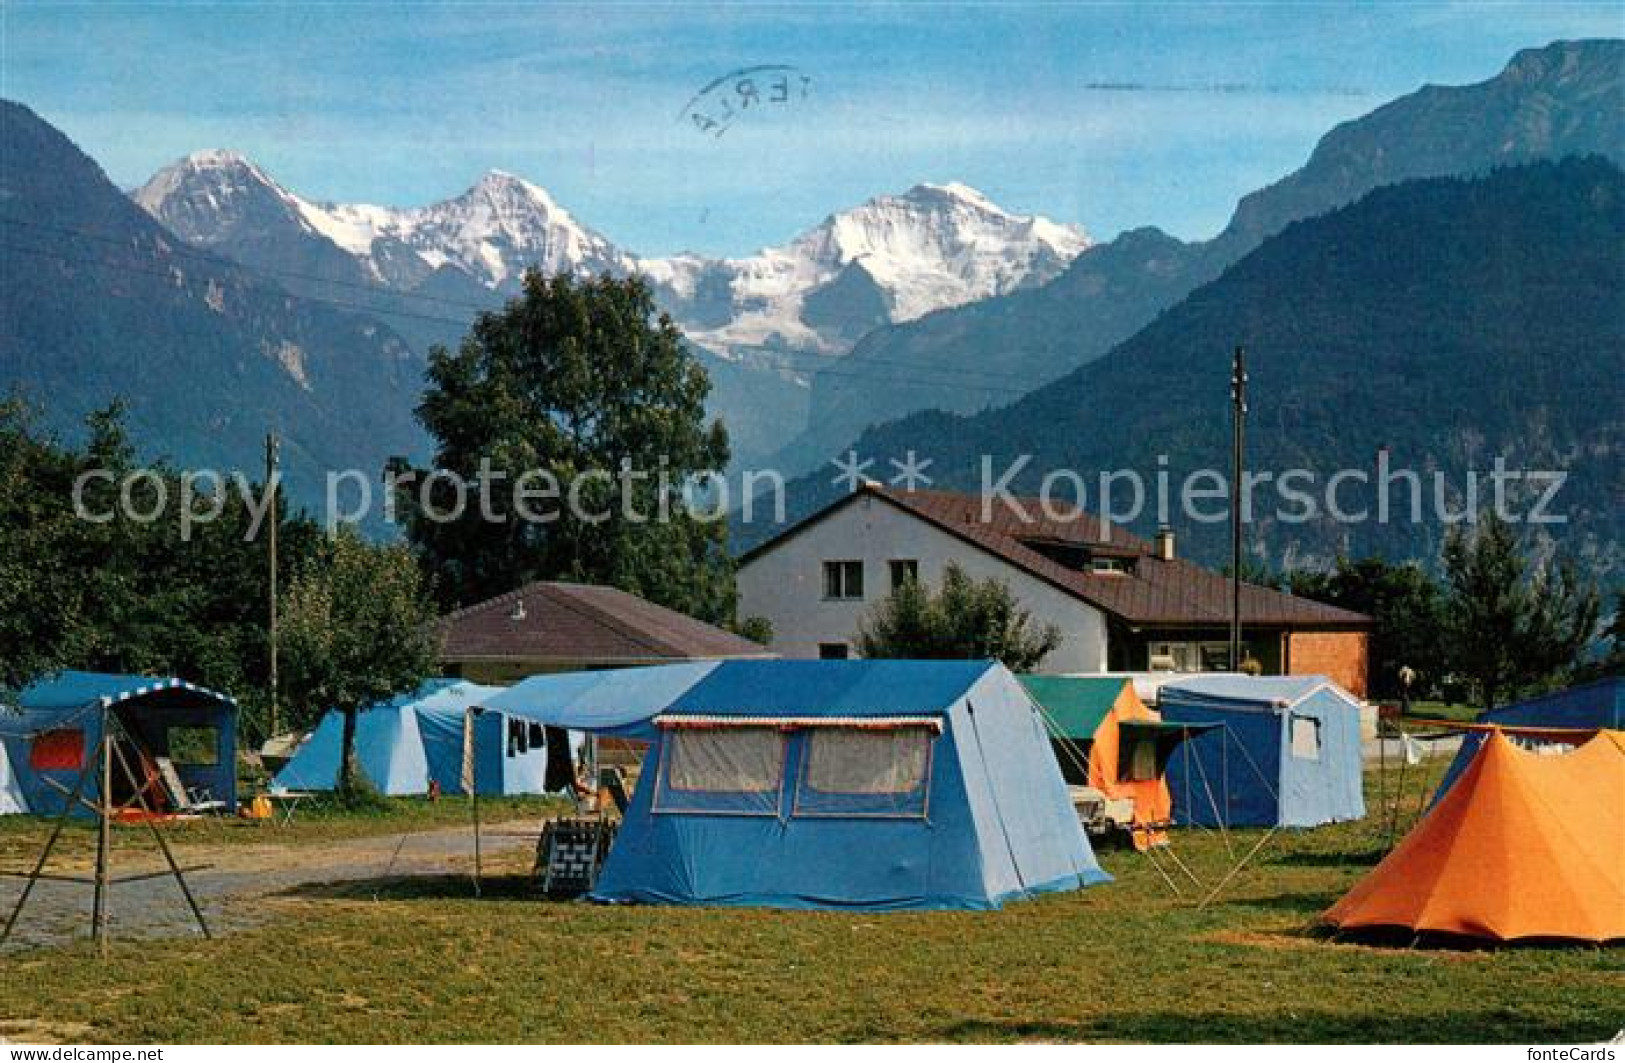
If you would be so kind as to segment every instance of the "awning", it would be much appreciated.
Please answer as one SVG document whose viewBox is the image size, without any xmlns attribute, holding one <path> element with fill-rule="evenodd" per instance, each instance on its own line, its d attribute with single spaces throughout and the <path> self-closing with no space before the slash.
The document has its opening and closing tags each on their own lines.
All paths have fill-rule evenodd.
<svg viewBox="0 0 1625 1063">
<path fill-rule="evenodd" d="M 1119 721 L 1119 727 L 1123 729 L 1140 729 L 1171 733 L 1200 732 L 1221 727 L 1222 723 L 1214 721 L 1210 722 L 1184 722 L 1161 720 L 1132 719 Z"/>
<path fill-rule="evenodd" d="M 695 661 L 656 666 L 534 676 L 483 700 L 480 707 L 551 726 L 603 735 L 648 739 L 654 736 L 650 722 L 718 666 L 718 661 Z"/>
<path fill-rule="evenodd" d="M 940 716 L 768 716 L 700 714 L 674 714 L 658 716 L 653 720 L 656 727 L 671 729 L 759 728 L 795 729 L 802 728 L 836 728 L 882 730 L 896 730 L 910 728 L 925 728 L 939 734 L 945 729 Z"/>
</svg>

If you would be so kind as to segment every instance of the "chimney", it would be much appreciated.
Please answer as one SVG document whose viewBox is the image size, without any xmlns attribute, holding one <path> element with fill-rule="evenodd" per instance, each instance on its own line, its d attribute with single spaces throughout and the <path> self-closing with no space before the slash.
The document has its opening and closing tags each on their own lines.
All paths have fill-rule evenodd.
<svg viewBox="0 0 1625 1063">
<path fill-rule="evenodd" d="M 1159 525 L 1155 535 L 1154 544 L 1154 555 L 1159 559 L 1165 561 L 1173 561 L 1175 557 L 1175 537 L 1173 529 L 1168 525 Z"/>
</svg>

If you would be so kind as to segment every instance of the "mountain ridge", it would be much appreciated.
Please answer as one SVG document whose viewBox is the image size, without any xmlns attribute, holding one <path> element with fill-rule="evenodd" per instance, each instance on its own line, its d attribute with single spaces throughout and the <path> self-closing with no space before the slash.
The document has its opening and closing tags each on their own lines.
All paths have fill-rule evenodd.
<svg viewBox="0 0 1625 1063">
<path fill-rule="evenodd" d="M 117 400 L 125 403 L 132 436 L 146 459 L 162 456 L 194 468 L 258 470 L 266 431 L 279 431 L 290 483 L 302 503 L 319 501 L 326 470 L 356 467 L 373 476 L 390 456 L 422 454 L 427 443 L 411 412 L 421 388 L 423 361 L 402 339 L 373 317 L 300 297 L 257 273 L 182 241 L 134 204 L 73 142 L 21 103 L 0 100 L 0 229 L 5 235 L 6 263 L 29 265 L 0 272 L 0 385 L 39 406 L 46 428 L 76 438 L 85 415 Z"/>
<path fill-rule="evenodd" d="M 1625 516 L 1618 470 L 1625 467 L 1625 395 L 1617 370 L 1625 356 L 1625 318 L 1618 301 L 1625 284 L 1625 174 L 1613 160 L 1591 156 L 1497 168 L 1484 176 L 1424 178 L 1380 188 L 1328 214 L 1292 223 L 1102 357 L 1009 405 L 970 415 L 928 410 L 866 431 L 853 448 L 880 468 L 911 451 L 928 460 L 937 487 L 977 490 L 984 456 L 998 475 L 1029 454 L 1010 490 L 1032 494 L 1048 471 L 1073 470 L 1095 491 L 1102 470 L 1137 470 L 1145 483 L 1166 469 L 1176 487 L 1193 470 L 1229 468 L 1228 355 L 1237 342 L 1247 346 L 1249 365 L 1248 468 L 1261 473 L 1308 468 L 1322 485 L 1340 469 L 1374 478 L 1383 461 L 1427 479 L 1426 492 L 1444 491 L 1446 515 L 1463 511 L 1470 468 L 1486 479 L 1498 458 L 1513 470 L 1556 470 L 1566 477 L 1556 508 L 1565 523 L 1535 527 L 1546 550 L 1566 548 L 1594 575 L 1618 583 L 1625 571 Z M 1322 507 L 1319 518 L 1298 523 L 1272 511 L 1248 528 L 1248 552 L 1269 565 L 1317 564 L 1340 553 L 1437 560 L 1449 520 L 1339 523 Z M 1217 524 L 1175 515 L 1182 552 L 1217 564 L 1227 549 L 1222 500 Z M 792 520 L 836 496 L 825 474 L 816 472 L 790 484 Z M 1373 505 L 1370 493 L 1350 486 L 1345 509 Z M 741 548 L 773 531 L 742 527 Z M 1526 505 L 1537 492 L 1532 480 L 1512 493 Z M 1135 527 L 1148 532 L 1158 518 L 1143 514 Z M 1487 481 L 1478 504 L 1491 502 Z"/>
<path fill-rule="evenodd" d="M 1497 165 L 1592 152 L 1625 162 L 1625 39 L 1559 41 L 1518 51 L 1495 77 L 1463 86 L 1426 86 L 1327 131 L 1298 171 L 1241 198 L 1228 226 L 1210 241 L 1188 243 L 1154 230 L 1138 229 L 1084 251 L 1054 280 L 1039 288 L 928 314 L 914 322 L 878 328 L 859 342 L 837 372 L 813 379 L 808 429 L 778 452 L 774 462 L 791 473 L 809 468 L 844 450 L 866 428 L 898 417 L 900 410 L 940 409 L 968 413 L 1010 401 L 1002 388 L 978 388 L 969 373 L 1024 379 L 1035 388 L 1106 352 L 1290 223 L 1341 207 L 1376 187 L 1413 178 L 1481 173 Z"/>
</svg>

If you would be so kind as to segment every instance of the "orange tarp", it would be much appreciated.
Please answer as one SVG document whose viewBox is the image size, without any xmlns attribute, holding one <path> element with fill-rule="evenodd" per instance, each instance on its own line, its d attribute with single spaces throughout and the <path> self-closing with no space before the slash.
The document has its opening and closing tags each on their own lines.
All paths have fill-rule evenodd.
<svg viewBox="0 0 1625 1063">
<path fill-rule="evenodd" d="M 1142 849 L 1147 842 L 1164 840 L 1160 832 L 1152 833 L 1149 828 L 1168 824 L 1171 818 L 1172 797 L 1164 775 L 1155 769 L 1155 748 L 1149 752 L 1153 759 L 1150 777 L 1142 779 L 1124 777 L 1121 771 L 1122 737 L 1121 724 L 1134 721 L 1158 722 L 1161 717 L 1146 706 L 1136 693 L 1132 683 L 1125 682 L 1108 718 L 1096 732 L 1089 754 L 1089 783 L 1113 798 L 1130 798 L 1134 799 L 1135 844 Z"/>
<path fill-rule="evenodd" d="M 1053 740 L 1062 746 L 1061 757 L 1079 763 L 1075 742 L 1087 740 L 1087 783 L 1111 798 L 1134 800 L 1133 841 L 1138 849 L 1167 840 L 1161 829 L 1171 820 L 1172 796 L 1158 760 L 1155 738 L 1144 738 L 1144 750 L 1126 749 L 1121 725 L 1137 721 L 1159 723 L 1161 716 L 1146 706 L 1129 680 L 1111 677 L 1027 676 L 1021 680 L 1043 709 Z M 1144 779 L 1132 778 L 1136 752 L 1144 759 Z M 1077 729 L 1093 725 L 1086 737 Z M 1107 708 L 1104 697 L 1111 698 Z"/>
<path fill-rule="evenodd" d="M 1564 938 L 1595 942 L 1625 939 L 1625 732 L 1602 731 L 1570 753 L 1549 756 L 1521 749 L 1503 734 L 1493 732 L 1459 780 L 1394 850 L 1325 915 L 1325 922 L 1343 929 L 1397 927 L 1510 941 L 1531 938 Z"/>
</svg>

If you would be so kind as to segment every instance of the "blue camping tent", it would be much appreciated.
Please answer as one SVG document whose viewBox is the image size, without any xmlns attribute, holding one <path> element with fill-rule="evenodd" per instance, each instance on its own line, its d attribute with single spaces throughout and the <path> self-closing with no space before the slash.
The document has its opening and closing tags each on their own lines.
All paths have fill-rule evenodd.
<svg viewBox="0 0 1625 1063">
<path fill-rule="evenodd" d="M 1365 817 L 1358 701 L 1328 680 L 1317 676 L 1260 677 L 1227 675 L 1187 678 L 1162 687 L 1158 703 L 1165 722 L 1221 725 L 1193 733 L 1170 762 L 1167 773 L 1176 822 L 1201 825 L 1310 827 Z"/>
<path fill-rule="evenodd" d="M 183 787 L 194 799 L 220 802 L 228 811 L 236 808 L 236 705 L 231 698 L 178 679 L 67 671 L 31 683 L 18 694 L 16 707 L 0 709 L 0 745 L 12 771 L 12 792 L 22 794 L 21 809 L 43 815 L 60 815 L 103 739 L 104 712 L 115 717 L 128 741 L 121 738 L 116 745 L 124 758 L 114 760 L 112 801 L 136 807 L 135 787 L 124 767 L 141 777 L 143 795 L 149 804 L 174 809 L 152 772 L 159 758 L 170 760 Z M 83 797 L 94 804 L 100 797 L 100 774 L 92 770 L 84 781 Z M 74 813 L 90 816 L 90 808 L 80 803 Z"/>
<path fill-rule="evenodd" d="M 1480 714 L 1477 722 L 1511 728 L 1513 741 L 1525 744 L 1572 746 L 1582 743 L 1597 729 L 1625 730 L 1625 677 L 1609 677 L 1579 686 L 1528 699 Z M 1442 798 L 1473 759 L 1484 740 L 1484 732 L 1465 732 L 1456 755 L 1435 793 L 1434 802 Z M 1555 733 L 1519 735 L 1516 728 L 1550 728 Z"/>
<path fill-rule="evenodd" d="M 462 794 L 465 722 L 470 707 L 480 706 L 502 690 L 453 679 L 430 679 L 416 690 L 362 710 L 357 717 L 356 749 L 358 762 L 372 784 L 388 796 L 424 795 L 432 779 L 446 795 Z M 474 785 L 481 795 L 546 793 L 547 746 L 540 728 L 533 728 L 500 712 L 482 711 L 474 717 Z M 274 788 L 292 790 L 331 790 L 337 783 L 342 742 L 343 713 L 330 711 L 273 780 Z"/>
<path fill-rule="evenodd" d="M 655 719 L 654 739 L 633 801 L 592 897 L 613 902 L 881 909 L 996 908 L 1009 899 L 1107 881 L 1075 816 L 1038 712 L 1013 674 L 993 662 L 868 660 L 732 660 L 717 663 Z"/>
</svg>

